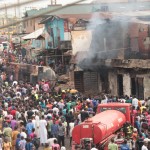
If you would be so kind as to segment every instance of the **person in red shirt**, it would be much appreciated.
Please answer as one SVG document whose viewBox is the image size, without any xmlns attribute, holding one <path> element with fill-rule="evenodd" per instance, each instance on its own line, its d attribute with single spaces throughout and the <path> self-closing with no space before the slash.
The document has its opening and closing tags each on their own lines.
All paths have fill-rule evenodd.
<svg viewBox="0 0 150 150">
<path fill-rule="evenodd" d="M 76 111 L 77 111 L 81 110 L 82 104 L 83 103 L 78 102 L 78 105 L 76 107 Z"/>
<path fill-rule="evenodd" d="M 52 109 L 53 105 L 52 106 L 51 102 L 48 102 L 46 106 L 48 109 Z"/>
<path fill-rule="evenodd" d="M 16 109 L 14 109 L 16 108 L 12 109 L 10 113 L 13 117 L 16 116 Z"/>
</svg>

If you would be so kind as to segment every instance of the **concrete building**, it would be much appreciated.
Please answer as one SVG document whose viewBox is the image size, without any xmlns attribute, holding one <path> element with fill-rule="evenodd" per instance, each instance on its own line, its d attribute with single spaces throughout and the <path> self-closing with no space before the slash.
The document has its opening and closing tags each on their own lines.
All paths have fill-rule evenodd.
<svg viewBox="0 0 150 150">
<path fill-rule="evenodd" d="M 43 26 L 44 25 L 40 24 L 39 23 L 42 18 L 43 17 L 38 17 L 40 18 L 36 18 L 23 22 L 23 25 L 24 33 L 28 33 L 26 34 L 31 33 L 43 27 Z M 30 11 L 27 11 L 25 14 L 24 18 L 29 17 L 33 15 Z M 31 11 L 34 12 L 34 10 Z"/>
<path fill-rule="evenodd" d="M 80 45 L 80 51 L 76 54 L 75 61 L 80 70 L 76 69 L 74 74 L 75 86 L 78 90 L 82 92 L 86 92 L 94 94 L 103 93 L 108 93 L 114 95 L 120 96 L 125 95 L 135 95 L 141 99 L 146 98 L 150 96 L 150 61 L 150 44 L 149 40 L 150 36 L 149 31 L 149 24 L 137 23 L 127 23 L 122 26 L 122 22 L 114 20 L 107 20 L 102 24 L 98 25 L 94 30 L 88 31 L 72 31 L 72 37 L 74 41 L 79 39 L 79 35 L 82 36 L 82 32 L 86 32 L 90 36 L 86 39 L 81 37 Z M 73 43 L 73 52 L 75 49 L 77 43 Z M 84 39 L 88 43 L 85 47 Z M 81 43 L 84 43 L 83 46 Z M 91 32 L 90 34 L 87 32 Z"/>
</svg>

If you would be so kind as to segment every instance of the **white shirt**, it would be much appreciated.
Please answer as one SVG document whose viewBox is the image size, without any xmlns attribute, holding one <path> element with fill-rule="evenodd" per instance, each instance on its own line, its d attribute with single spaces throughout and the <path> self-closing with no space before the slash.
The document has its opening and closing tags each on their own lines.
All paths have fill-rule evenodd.
<svg viewBox="0 0 150 150">
<path fill-rule="evenodd" d="M 132 101 L 132 105 L 135 106 L 136 109 L 138 106 L 138 99 L 136 98 L 135 97 Z"/>
<path fill-rule="evenodd" d="M 13 81 L 12 87 L 13 86 L 18 84 L 18 82 L 17 81 Z"/>
<path fill-rule="evenodd" d="M 24 137 L 25 140 L 27 138 L 27 134 L 25 132 L 21 132 L 21 134 L 20 135 Z"/>
<path fill-rule="evenodd" d="M 5 117 L 8 115 L 7 111 L 3 111 L 4 118 Z"/>
<path fill-rule="evenodd" d="M 74 123 L 72 121 L 70 124 L 69 122 L 70 133 L 70 137 L 72 137 L 72 132 L 74 127 Z"/>
<path fill-rule="evenodd" d="M 36 88 L 39 92 L 39 86 L 40 85 L 36 84 Z"/>
<path fill-rule="evenodd" d="M 2 150 L 3 142 L 2 138 L 0 138 L 0 150 Z"/>
<path fill-rule="evenodd" d="M 143 145 L 141 150 L 148 150 L 148 148 L 144 145 Z"/>
<path fill-rule="evenodd" d="M 63 146 L 62 145 L 61 150 L 65 150 L 67 149 Z"/>
<path fill-rule="evenodd" d="M 48 143 L 51 148 L 54 143 L 54 140 L 58 140 L 55 138 L 51 138 L 47 140 L 47 144 Z"/>
<path fill-rule="evenodd" d="M 78 118 L 81 123 L 81 114 L 80 115 L 79 113 Z"/>
<path fill-rule="evenodd" d="M 101 101 L 101 104 L 107 103 L 107 99 L 105 99 Z"/>
<path fill-rule="evenodd" d="M 20 97 L 22 95 L 21 92 L 16 92 L 17 97 Z"/>
<path fill-rule="evenodd" d="M 4 104 L 5 108 L 9 107 L 8 106 L 8 103 L 6 101 Z"/>
<path fill-rule="evenodd" d="M 53 110 L 54 113 L 55 111 L 58 116 L 59 111 L 60 110 L 56 107 L 54 107 Z"/>
</svg>

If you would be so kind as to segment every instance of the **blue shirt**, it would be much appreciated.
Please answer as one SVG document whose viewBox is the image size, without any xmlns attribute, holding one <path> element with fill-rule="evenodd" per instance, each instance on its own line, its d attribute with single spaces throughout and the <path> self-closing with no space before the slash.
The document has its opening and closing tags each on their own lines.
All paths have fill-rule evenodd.
<svg viewBox="0 0 150 150">
<path fill-rule="evenodd" d="M 28 123 L 27 122 L 26 129 L 29 136 L 32 132 L 32 128 L 33 130 L 34 126 L 32 122 Z"/>
<path fill-rule="evenodd" d="M 56 124 L 52 124 L 51 129 L 51 133 L 54 134 L 58 134 L 58 125 Z"/>
<path fill-rule="evenodd" d="M 25 148 L 27 150 L 32 150 L 33 144 L 31 143 L 26 143 Z"/>
<path fill-rule="evenodd" d="M 120 148 L 120 150 L 130 150 L 129 146 L 126 144 L 122 144 Z"/>
<path fill-rule="evenodd" d="M 63 115 L 66 115 L 66 109 L 63 109 L 62 113 L 63 111 Z"/>
</svg>

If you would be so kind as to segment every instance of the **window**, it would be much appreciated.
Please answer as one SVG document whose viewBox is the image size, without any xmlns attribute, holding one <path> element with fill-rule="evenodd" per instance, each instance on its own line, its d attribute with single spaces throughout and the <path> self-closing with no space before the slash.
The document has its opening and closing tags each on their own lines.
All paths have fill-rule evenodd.
<svg viewBox="0 0 150 150">
<path fill-rule="evenodd" d="M 126 112 L 126 108 L 122 107 L 123 108 L 119 107 L 112 108 L 108 107 L 102 107 L 100 108 L 100 112 L 101 112 L 109 110 L 116 110 L 121 112 L 125 114 Z"/>
<path fill-rule="evenodd" d="M 100 109 L 100 113 L 101 112 L 108 110 L 112 110 L 112 108 L 108 107 L 101 107 Z"/>
<path fill-rule="evenodd" d="M 126 109 L 122 107 L 123 108 L 119 107 L 115 107 L 117 108 L 114 108 L 114 110 L 117 110 L 125 114 L 126 113 Z"/>
</svg>

